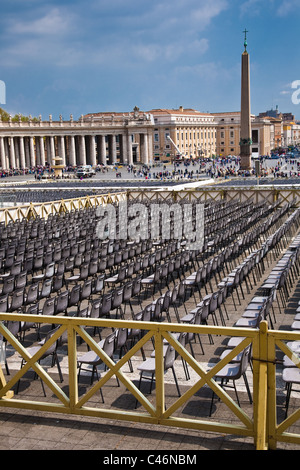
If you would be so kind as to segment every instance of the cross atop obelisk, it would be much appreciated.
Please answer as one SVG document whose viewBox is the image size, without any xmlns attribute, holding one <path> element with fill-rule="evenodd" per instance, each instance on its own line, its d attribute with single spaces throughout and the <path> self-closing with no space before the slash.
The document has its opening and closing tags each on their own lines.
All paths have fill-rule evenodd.
<svg viewBox="0 0 300 470">
<path fill-rule="evenodd" d="M 242 32 L 246 35 L 245 36 L 244 42 L 245 52 L 247 52 L 247 33 L 250 32 L 246 30 L 246 27 L 245 30 Z"/>
<path fill-rule="evenodd" d="M 243 32 L 245 36 L 244 43 L 244 51 L 242 55 L 241 85 L 241 111 L 240 134 L 240 168 L 243 170 L 247 170 L 251 169 L 251 156 L 252 152 L 251 148 L 252 142 L 251 121 L 250 100 L 250 78 L 249 55 L 247 51 L 247 35 L 248 31 L 245 29 Z"/>
</svg>

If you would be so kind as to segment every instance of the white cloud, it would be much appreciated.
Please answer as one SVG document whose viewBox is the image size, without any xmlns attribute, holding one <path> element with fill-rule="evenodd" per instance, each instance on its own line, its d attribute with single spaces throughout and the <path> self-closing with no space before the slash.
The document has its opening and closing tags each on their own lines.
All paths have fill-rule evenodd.
<svg viewBox="0 0 300 470">
<path fill-rule="evenodd" d="M 282 0 L 280 3 L 280 5 L 277 10 L 277 14 L 282 17 L 285 16 L 289 15 L 287 14 L 292 14 L 299 10 L 300 5 L 300 1 L 298 0 Z"/>
<path fill-rule="evenodd" d="M 11 66 L 20 66 L 36 63 L 41 65 L 72 67 L 73 66 L 107 66 L 118 67 L 151 64 L 161 60 L 170 63 L 191 58 L 195 60 L 209 50 L 209 41 L 202 33 L 210 24 L 212 20 L 228 7 L 228 0 L 215 0 L 211 2 L 204 0 L 156 0 L 141 2 L 130 0 L 125 4 L 120 0 L 109 1 L 105 0 L 98 1 L 94 0 L 85 7 L 75 1 L 73 10 L 64 3 L 46 10 L 47 5 L 43 5 L 31 11 L 27 10 L 11 17 L 3 19 L 4 28 L 2 34 L 1 59 L 2 65 Z M 117 2 L 119 8 L 115 8 Z"/>
<path fill-rule="evenodd" d="M 54 37 L 57 35 L 65 35 L 69 33 L 71 29 L 72 21 L 73 17 L 72 12 L 64 12 L 57 8 L 52 8 L 49 12 L 38 18 L 34 19 L 26 20 L 22 19 L 18 21 L 11 22 L 9 30 L 12 34 L 21 35 L 26 35 L 31 34 L 40 36 L 49 35 Z"/>
<path fill-rule="evenodd" d="M 265 6 L 266 1 L 260 0 L 247 0 L 240 5 L 240 11 L 242 16 L 254 15 L 258 15 L 260 11 L 260 8 Z"/>
</svg>

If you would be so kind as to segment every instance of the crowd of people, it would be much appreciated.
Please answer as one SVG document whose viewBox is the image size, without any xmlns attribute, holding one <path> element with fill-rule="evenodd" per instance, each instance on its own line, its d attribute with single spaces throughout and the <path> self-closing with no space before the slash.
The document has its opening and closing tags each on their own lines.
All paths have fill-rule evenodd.
<svg viewBox="0 0 300 470">
<path fill-rule="evenodd" d="M 212 178 L 224 178 L 256 176 L 255 166 L 254 162 L 251 170 L 240 170 L 240 158 L 230 156 L 221 158 L 205 158 L 194 160 L 176 161 L 167 163 L 155 162 L 150 165 L 132 164 L 134 165 L 98 165 L 95 167 L 96 173 L 107 174 L 109 177 L 114 176 L 121 178 L 126 178 L 126 174 L 133 178 L 157 180 L 190 180 L 205 176 Z M 272 160 L 264 155 L 259 158 L 260 164 L 260 177 L 282 178 L 291 177 L 300 177 L 300 159 L 290 158 L 282 156 Z M 37 180 L 41 180 L 45 178 L 55 179 L 54 169 L 47 165 L 23 169 L 18 169 L 0 170 L 1 179 L 13 176 L 31 175 Z M 62 176 L 63 179 L 75 178 L 77 167 L 68 165 L 63 169 Z"/>
</svg>

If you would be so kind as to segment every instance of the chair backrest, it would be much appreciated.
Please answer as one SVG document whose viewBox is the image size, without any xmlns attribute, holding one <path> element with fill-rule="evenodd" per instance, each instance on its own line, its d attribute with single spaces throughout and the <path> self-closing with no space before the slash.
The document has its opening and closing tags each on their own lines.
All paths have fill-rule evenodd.
<svg viewBox="0 0 300 470">
<path fill-rule="evenodd" d="M 108 293 L 104 295 L 103 296 L 101 300 L 100 316 L 104 316 L 108 314 L 110 311 L 112 307 L 112 293 Z"/>
<path fill-rule="evenodd" d="M 178 339 L 178 342 L 185 348 L 188 341 L 188 333 L 186 332 L 180 332 Z M 177 358 L 179 354 L 179 352 L 175 350 L 175 358 Z"/>
<path fill-rule="evenodd" d="M 79 300 L 80 302 L 81 286 L 79 285 L 74 285 L 69 295 L 69 306 L 73 306 L 77 304 L 78 304 Z"/>
<path fill-rule="evenodd" d="M 52 292 L 56 292 L 62 289 L 65 280 L 64 275 L 63 273 L 56 273 L 56 274 L 53 279 Z"/>
<path fill-rule="evenodd" d="M 173 291 L 170 290 L 166 291 L 163 297 L 162 311 L 168 311 L 171 301 L 172 292 Z"/>
<path fill-rule="evenodd" d="M 89 263 L 87 262 L 85 262 L 80 265 L 80 278 L 83 279 L 87 278 L 89 274 Z"/>
<path fill-rule="evenodd" d="M 7 329 L 9 330 L 12 335 L 17 336 L 17 335 L 20 331 L 21 327 L 21 322 L 17 321 L 12 321 L 8 320 L 6 324 Z"/>
<path fill-rule="evenodd" d="M 127 271 L 127 267 L 128 266 L 124 265 L 120 267 L 118 273 L 118 281 L 123 281 L 126 277 Z"/>
<path fill-rule="evenodd" d="M 141 320 L 144 321 L 148 322 L 151 321 L 151 318 L 152 304 L 148 304 L 143 310 L 142 313 Z"/>
<path fill-rule="evenodd" d="M 141 284 L 142 276 L 140 275 L 133 280 L 132 292 L 132 296 L 137 295 L 141 290 Z"/>
<path fill-rule="evenodd" d="M 56 298 L 54 297 L 50 298 L 47 298 L 44 303 L 42 310 L 42 314 L 45 315 L 54 315 L 55 311 L 55 306 Z"/>
<path fill-rule="evenodd" d="M 55 264 L 56 263 L 52 262 L 48 264 L 45 269 L 45 277 L 49 278 L 54 276 L 55 270 Z"/>
<path fill-rule="evenodd" d="M 26 304 L 32 303 L 36 301 L 38 297 L 39 289 L 39 284 L 37 283 L 30 285 L 28 290 L 27 293 L 26 300 Z"/>
<path fill-rule="evenodd" d="M 133 281 L 129 281 L 124 284 L 123 296 L 123 300 L 124 302 L 130 299 L 132 295 L 133 287 Z"/>
<path fill-rule="evenodd" d="M 92 276 L 97 274 L 98 270 L 98 260 L 91 260 L 89 264 L 89 275 Z"/>
<path fill-rule="evenodd" d="M 115 350 L 115 347 L 116 333 L 114 332 L 112 333 L 106 337 L 103 346 L 103 350 L 111 359 L 113 356 L 113 354 Z"/>
<path fill-rule="evenodd" d="M 69 291 L 67 290 L 59 294 L 56 298 L 55 310 L 55 314 L 61 313 L 65 311 L 68 307 L 69 297 Z"/>
<path fill-rule="evenodd" d="M 16 290 L 15 290 L 12 295 L 12 299 L 10 307 L 10 311 L 12 311 L 21 308 L 24 302 L 24 288 Z"/>
<path fill-rule="evenodd" d="M 203 320 L 205 320 L 209 314 L 210 312 L 210 305 L 212 298 L 212 294 L 210 294 L 203 299 L 202 309 L 202 313 L 201 315 Z"/>
<path fill-rule="evenodd" d="M 180 285 L 178 285 L 174 287 L 171 294 L 170 303 L 172 306 L 176 301 L 178 293 L 178 286 Z"/>
<path fill-rule="evenodd" d="M 161 317 L 163 303 L 164 301 L 164 297 L 162 296 L 160 297 L 159 297 L 155 303 L 151 313 L 151 320 L 154 321 L 159 321 Z"/>
<path fill-rule="evenodd" d="M 12 265 L 10 270 L 10 274 L 15 275 L 20 274 L 22 266 L 22 265 L 21 261 L 15 261 Z"/>
<path fill-rule="evenodd" d="M 120 328 L 116 330 L 116 336 L 115 349 L 119 349 L 123 347 L 126 343 L 128 339 L 128 329 L 126 328 Z"/>
<path fill-rule="evenodd" d="M 89 313 L 90 318 L 99 318 L 101 303 L 101 298 L 95 300 L 91 303 L 91 307 Z"/>
<path fill-rule="evenodd" d="M 39 305 L 37 304 L 33 304 L 35 305 L 30 305 L 26 312 L 27 315 L 31 314 L 34 315 L 38 315 L 39 309 Z M 33 327 L 35 323 L 33 322 L 27 321 L 25 322 L 21 322 L 21 331 L 25 331 Z"/>
<path fill-rule="evenodd" d="M 127 278 L 131 278 L 135 272 L 135 262 L 131 262 L 127 265 L 126 266 L 126 276 Z"/>
<path fill-rule="evenodd" d="M 212 293 L 211 300 L 209 306 L 209 312 L 212 313 L 217 309 L 218 305 L 219 291 Z"/>
<path fill-rule="evenodd" d="M 172 367 L 173 367 L 176 355 L 176 352 L 173 346 L 169 344 L 166 351 L 164 359 L 164 369 L 165 371 Z"/>
<path fill-rule="evenodd" d="M 122 304 L 123 300 L 123 296 L 124 288 L 122 287 L 117 289 L 116 288 L 113 292 L 112 299 L 112 309 L 114 309 L 118 307 Z"/>
<path fill-rule="evenodd" d="M 13 275 L 9 275 L 11 276 L 7 276 L 4 280 L 2 292 L 3 296 L 5 294 L 9 294 L 13 292 L 15 287 L 15 276 Z"/>
<path fill-rule="evenodd" d="M 87 298 L 91 295 L 92 291 L 92 279 L 86 279 L 83 284 L 81 288 L 81 300 L 83 300 Z"/>
<path fill-rule="evenodd" d="M 56 350 L 58 346 L 58 341 L 56 340 L 51 344 L 45 352 L 40 359 L 42 359 L 54 353 Z M 59 327 L 56 328 L 48 332 L 44 340 L 43 340 L 38 344 L 42 345 L 48 341 L 53 335 L 57 330 Z"/>
<path fill-rule="evenodd" d="M 44 298 L 48 297 L 51 293 L 52 287 L 52 282 L 53 282 L 52 278 L 48 278 L 50 279 L 44 279 L 41 290 L 40 294 L 40 298 Z"/>
<path fill-rule="evenodd" d="M 105 275 L 103 274 L 100 275 L 96 277 L 93 282 L 92 292 L 96 294 L 96 293 L 100 293 L 104 287 L 104 283 Z"/>
<path fill-rule="evenodd" d="M 251 345 L 249 345 L 243 350 L 240 362 L 240 366 L 236 376 L 230 376 L 231 379 L 236 380 L 240 378 L 246 371 L 247 368 L 249 364 L 251 352 Z"/>
<path fill-rule="evenodd" d="M 27 272 L 25 271 L 23 271 L 16 275 L 15 282 L 15 287 L 16 289 L 21 288 L 26 286 L 27 282 Z"/>
</svg>

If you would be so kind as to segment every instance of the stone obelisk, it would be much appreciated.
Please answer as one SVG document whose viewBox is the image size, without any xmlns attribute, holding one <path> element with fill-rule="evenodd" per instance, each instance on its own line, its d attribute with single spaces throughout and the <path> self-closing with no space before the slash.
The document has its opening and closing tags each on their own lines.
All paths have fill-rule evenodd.
<svg viewBox="0 0 300 470">
<path fill-rule="evenodd" d="M 250 78 L 249 55 L 247 51 L 247 30 L 245 29 L 244 51 L 242 55 L 241 74 L 241 99 L 240 132 L 240 166 L 241 170 L 247 170 L 251 169 L 251 156 L 252 152 L 251 148 L 252 142 L 251 123 L 250 96 Z"/>
</svg>

